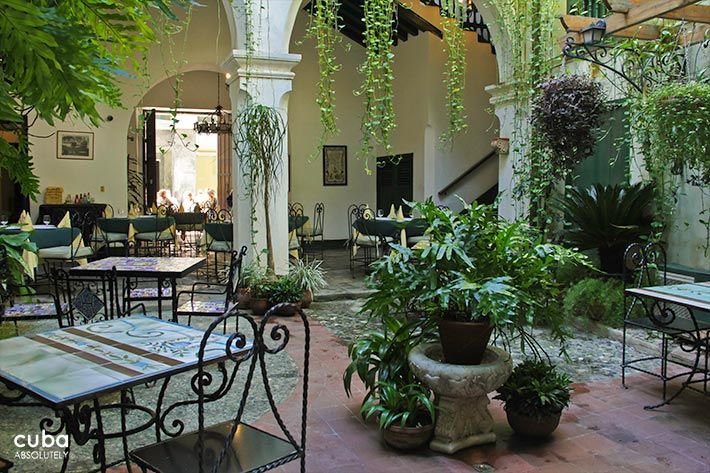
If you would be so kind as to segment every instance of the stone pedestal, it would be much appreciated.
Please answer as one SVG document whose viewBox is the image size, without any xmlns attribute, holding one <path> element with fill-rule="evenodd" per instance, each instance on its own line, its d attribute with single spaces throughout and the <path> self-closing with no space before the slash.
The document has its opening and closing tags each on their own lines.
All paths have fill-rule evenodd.
<svg viewBox="0 0 710 473">
<path fill-rule="evenodd" d="M 512 361 L 510 355 L 503 350 L 489 346 L 485 353 L 481 364 L 469 366 L 448 364 L 443 362 L 442 352 L 440 344 L 424 344 L 413 349 L 409 356 L 409 364 L 416 376 L 438 396 L 438 406 L 434 437 L 430 444 L 432 450 L 450 454 L 471 446 L 495 442 L 496 438 L 493 428 L 493 420 L 488 409 L 489 400 L 488 394 L 498 388 L 506 381 L 512 370 Z"/>
</svg>

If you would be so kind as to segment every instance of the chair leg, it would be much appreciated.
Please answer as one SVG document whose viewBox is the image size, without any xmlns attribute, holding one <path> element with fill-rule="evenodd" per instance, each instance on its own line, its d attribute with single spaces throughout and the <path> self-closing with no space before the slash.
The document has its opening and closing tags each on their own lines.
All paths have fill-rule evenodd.
<svg viewBox="0 0 710 473">
<path fill-rule="evenodd" d="M 662 335 L 662 345 L 661 350 L 662 354 L 661 363 L 661 373 L 663 384 L 663 395 L 662 398 L 665 403 L 667 396 L 667 368 L 668 346 L 668 339 L 664 332 Z"/>
<path fill-rule="evenodd" d="M 624 322 L 622 333 L 622 366 L 621 364 L 622 370 L 621 377 L 622 387 L 627 388 L 625 381 L 626 359 L 626 348 L 627 326 Z"/>
</svg>

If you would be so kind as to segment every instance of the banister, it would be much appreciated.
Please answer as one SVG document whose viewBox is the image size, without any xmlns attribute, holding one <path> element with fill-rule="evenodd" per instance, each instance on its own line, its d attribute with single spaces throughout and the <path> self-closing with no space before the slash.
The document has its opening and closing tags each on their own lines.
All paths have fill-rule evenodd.
<svg viewBox="0 0 710 473">
<path fill-rule="evenodd" d="M 490 153 L 470 167 L 459 176 L 441 190 L 438 193 L 439 197 L 443 197 L 448 195 L 449 191 L 464 179 L 485 163 L 498 154 L 497 149 L 493 149 Z"/>
</svg>

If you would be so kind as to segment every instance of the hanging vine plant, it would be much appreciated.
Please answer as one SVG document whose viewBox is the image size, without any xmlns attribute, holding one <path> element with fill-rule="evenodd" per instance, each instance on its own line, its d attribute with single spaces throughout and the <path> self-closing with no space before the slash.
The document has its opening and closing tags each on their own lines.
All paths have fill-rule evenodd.
<svg viewBox="0 0 710 473">
<path fill-rule="evenodd" d="M 395 0 L 364 0 L 364 21 L 365 25 L 364 40 L 366 48 L 366 57 L 364 63 L 358 68 L 363 77 L 363 83 L 355 94 L 364 96 L 365 110 L 361 121 L 362 145 L 359 154 L 365 161 L 365 169 L 367 173 L 371 173 L 368 162 L 375 144 L 381 144 L 387 154 L 391 151 L 390 136 L 396 126 L 393 102 L 393 63 L 394 55 L 392 51 L 397 3 Z"/>
<path fill-rule="evenodd" d="M 605 95 L 600 84 L 588 78 L 577 75 L 565 75 L 558 78 L 553 78 L 540 84 L 541 93 L 533 102 L 531 122 L 536 132 L 540 134 L 545 147 L 549 150 L 553 167 L 565 175 L 576 167 L 579 163 L 592 154 L 601 120 L 602 115 L 609 110 Z"/>
<path fill-rule="evenodd" d="M 252 202 L 252 220 L 256 219 L 254 202 L 261 197 L 263 203 L 265 222 L 267 261 L 268 268 L 273 273 L 275 266 L 271 230 L 270 207 L 272 199 L 278 188 L 281 169 L 281 158 L 285 133 L 285 124 L 280 114 L 275 108 L 259 104 L 245 106 L 236 118 L 238 124 L 234 138 L 235 149 L 248 186 L 246 190 Z M 254 235 L 252 233 L 252 245 L 255 246 Z"/>
<path fill-rule="evenodd" d="M 465 37 L 461 19 L 456 14 L 449 17 L 442 18 L 442 28 L 447 54 L 447 59 L 445 67 L 446 103 L 448 122 L 448 127 L 441 137 L 441 142 L 452 143 L 455 137 L 466 130 L 468 126 L 464 103 L 464 99 L 466 64 L 466 54 Z"/>
<path fill-rule="evenodd" d="M 334 85 L 335 81 L 335 73 L 341 69 L 341 64 L 336 61 L 335 46 L 342 41 L 338 12 L 341 4 L 338 0 L 312 0 L 311 5 L 311 20 L 306 32 L 306 37 L 316 39 L 316 47 L 319 69 L 318 90 L 315 102 L 319 105 L 320 119 L 323 129 L 318 148 L 322 148 L 328 138 L 338 134 Z"/>
</svg>

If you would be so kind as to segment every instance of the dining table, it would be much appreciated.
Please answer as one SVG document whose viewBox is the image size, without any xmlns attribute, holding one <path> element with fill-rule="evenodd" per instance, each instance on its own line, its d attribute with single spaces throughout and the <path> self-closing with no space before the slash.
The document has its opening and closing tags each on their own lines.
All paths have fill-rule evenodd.
<svg viewBox="0 0 710 473">
<path fill-rule="evenodd" d="M 177 323 L 176 313 L 177 309 L 177 280 L 190 274 L 205 265 L 206 261 L 205 257 L 143 257 L 117 256 L 96 260 L 85 265 L 71 268 L 70 274 L 81 276 L 96 276 L 115 268 L 117 277 L 126 278 L 130 288 L 132 283 L 129 278 L 142 278 L 155 279 L 157 283 L 158 294 L 164 294 L 167 288 L 170 292 L 172 320 Z M 162 320 L 162 297 L 157 297 L 158 315 Z"/>
<path fill-rule="evenodd" d="M 645 316 L 650 322 L 652 326 L 661 330 L 665 333 L 682 341 L 683 351 L 691 355 L 690 362 L 682 365 L 689 371 L 671 377 L 681 376 L 685 378 L 677 392 L 659 404 L 645 407 L 647 409 L 653 409 L 667 404 L 677 397 L 687 388 L 694 388 L 692 384 L 703 383 L 702 392 L 707 393 L 708 375 L 707 364 L 701 365 L 700 360 L 703 353 L 707 358 L 710 347 L 710 282 L 694 282 L 689 283 L 651 286 L 625 289 L 625 293 L 639 302 Z M 659 375 L 633 366 L 634 361 L 623 360 L 622 365 L 655 376 Z M 688 317 L 681 316 L 678 306 L 687 310 Z M 626 324 L 643 326 L 643 323 L 626 320 Z"/>
<path fill-rule="evenodd" d="M 160 438 L 160 416 L 165 389 L 161 389 L 154 406 L 140 405 L 130 394 L 130 388 L 162 379 L 166 386 L 172 376 L 197 368 L 199 348 L 206 334 L 201 330 L 151 317 L 132 316 L 0 340 L 0 382 L 7 387 L 0 397 L 0 404 L 12 407 L 43 406 L 52 411 L 37 424 L 53 436 L 66 435 L 69 440 L 58 458 L 63 460 L 61 472 L 67 471 L 72 442 L 80 446 L 94 441 L 94 463 L 99 466 L 95 471 L 106 471 L 112 465 L 128 459 L 128 436 L 156 427 L 156 437 Z M 248 352 L 254 345 L 250 339 L 241 348 L 229 337 L 213 333 L 205 341 L 203 363 L 209 365 L 225 361 L 228 357 Z M 123 450 L 123 459 L 110 463 L 106 457 L 106 439 L 121 439 Z M 120 412 L 121 426 L 118 432 L 106 432 L 104 412 Z M 112 393 L 120 393 L 120 402 L 110 397 Z M 127 428 L 126 416 L 129 412 L 133 420 Z"/>
</svg>

